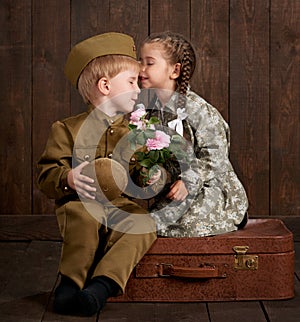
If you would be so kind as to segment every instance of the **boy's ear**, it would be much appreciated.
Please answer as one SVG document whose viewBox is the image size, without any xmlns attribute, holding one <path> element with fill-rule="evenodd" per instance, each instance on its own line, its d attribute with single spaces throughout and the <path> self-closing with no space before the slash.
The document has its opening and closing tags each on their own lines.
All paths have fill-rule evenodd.
<svg viewBox="0 0 300 322">
<path fill-rule="evenodd" d="M 173 68 L 171 75 L 171 79 L 175 79 L 173 80 L 177 79 L 180 75 L 181 65 L 180 63 L 176 63 Z"/>
<path fill-rule="evenodd" d="M 103 95 L 107 96 L 110 92 L 110 84 L 109 80 L 105 77 L 101 77 L 103 78 L 100 78 L 97 84 L 98 89 Z"/>
</svg>

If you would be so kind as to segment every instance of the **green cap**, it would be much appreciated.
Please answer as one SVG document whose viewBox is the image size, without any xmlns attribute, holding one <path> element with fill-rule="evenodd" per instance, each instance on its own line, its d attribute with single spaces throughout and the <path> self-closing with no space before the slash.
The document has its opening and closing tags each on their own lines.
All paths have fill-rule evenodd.
<svg viewBox="0 0 300 322">
<path fill-rule="evenodd" d="M 122 33 L 110 32 L 91 37 L 75 45 L 71 50 L 67 59 L 64 71 L 66 76 L 76 88 L 81 73 L 90 61 L 97 57 L 115 54 L 128 56 L 136 59 L 136 50 L 133 38 L 130 36 Z"/>
</svg>

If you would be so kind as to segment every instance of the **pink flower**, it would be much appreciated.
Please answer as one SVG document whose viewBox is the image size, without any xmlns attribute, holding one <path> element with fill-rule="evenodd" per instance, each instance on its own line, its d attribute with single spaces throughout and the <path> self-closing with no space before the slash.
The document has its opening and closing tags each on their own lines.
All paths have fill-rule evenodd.
<svg viewBox="0 0 300 322">
<path fill-rule="evenodd" d="M 145 122 L 141 121 L 137 121 L 133 123 L 134 122 L 130 122 L 130 123 L 135 125 L 138 127 L 136 128 L 140 130 L 144 130 L 146 129 L 146 125 Z"/>
<path fill-rule="evenodd" d="M 155 138 L 151 139 L 147 139 L 146 144 L 148 151 L 153 150 L 160 150 L 169 146 L 170 142 L 170 136 L 163 132 L 159 130 L 158 129 L 155 133 Z"/>
<path fill-rule="evenodd" d="M 146 111 L 144 106 L 141 107 L 135 111 L 131 113 L 130 119 L 130 123 L 138 126 L 140 123 L 143 116 L 146 115 Z"/>
</svg>

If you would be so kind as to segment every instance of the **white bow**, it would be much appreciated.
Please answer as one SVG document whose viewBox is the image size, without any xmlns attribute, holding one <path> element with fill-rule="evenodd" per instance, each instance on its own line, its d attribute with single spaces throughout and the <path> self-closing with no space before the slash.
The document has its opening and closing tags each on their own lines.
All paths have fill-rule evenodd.
<svg viewBox="0 0 300 322">
<path fill-rule="evenodd" d="M 177 111 L 177 118 L 169 122 L 168 121 L 168 126 L 182 136 L 183 136 L 183 125 L 182 120 L 183 120 L 189 115 L 185 112 L 185 108 L 178 108 Z"/>
</svg>

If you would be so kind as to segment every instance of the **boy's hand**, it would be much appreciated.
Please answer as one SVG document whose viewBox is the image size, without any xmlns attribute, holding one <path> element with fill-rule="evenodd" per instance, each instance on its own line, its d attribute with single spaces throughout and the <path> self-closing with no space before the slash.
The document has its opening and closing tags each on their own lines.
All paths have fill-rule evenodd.
<svg viewBox="0 0 300 322">
<path fill-rule="evenodd" d="M 94 180 L 91 178 L 82 174 L 81 173 L 82 169 L 90 162 L 85 161 L 69 172 L 67 178 L 68 185 L 74 190 L 77 192 L 80 197 L 84 197 L 85 198 L 94 200 L 95 198 L 94 194 L 92 193 L 96 192 L 96 188 L 90 185 L 94 183 Z"/>
<path fill-rule="evenodd" d="M 181 180 L 177 180 L 172 184 L 170 188 L 170 192 L 165 196 L 168 198 L 177 201 L 184 201 L 188 194 L 188 191 L 186 187 L 184 182 Z"/>
</svg>

